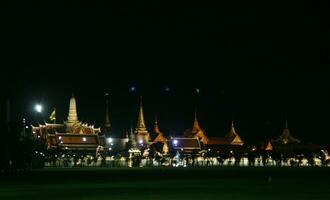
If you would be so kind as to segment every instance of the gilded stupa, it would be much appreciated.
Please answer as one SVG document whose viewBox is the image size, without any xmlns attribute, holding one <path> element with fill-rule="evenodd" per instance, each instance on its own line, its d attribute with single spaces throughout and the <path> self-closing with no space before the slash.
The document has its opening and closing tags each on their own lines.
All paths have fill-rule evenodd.
<svg viewBox="0 0 330 200">
<path fill-rule="evenodd" d="M 136 137 L 136 139 L 139 143 L 148 144 L 149 144 L 150 140 L 150 135 L 146 127 L 144 119 L 143 109 L 142 100 L 142 96 L 140 100 L 140 105 L 138 118 L 137 125 L 134 132 Z"/>
</svg>

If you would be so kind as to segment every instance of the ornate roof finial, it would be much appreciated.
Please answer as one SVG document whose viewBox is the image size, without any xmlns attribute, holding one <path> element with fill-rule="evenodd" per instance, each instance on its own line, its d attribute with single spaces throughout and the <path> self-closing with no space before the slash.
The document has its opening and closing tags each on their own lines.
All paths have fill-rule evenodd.
<svg viewBox="0 0 330 200">
<path fill-rule="evenodd" d="M 143 109 L 142 100 L 142 96 L 140 96 L 140 106 L 138 120 L 136 130 L 139 130 L 146 131 L 146 128 L 144 118 Z"/>
<path fill-rule="evenodd" d="M 158 124 L 157 115 L 155 115 L 155 121 L 154 128 L 154 132 L 159 133 L 160 131 Z"/>
<path fill-rule="evenodd" d="M 288 118 L 286 113 L 285 116 L 285 129 L 288 129 Z"/>
<path fill-rule="evenodd" d="M 202 130 L 199 125 L 198 119 L 197 116 L 197 111 L 195 110 L 197 110 L 195 107 L 194 121 L 192 131 L 194 133 L 199 131 Z"/>
<path fill-rule="evenodd" d="M 110 119 L 109 114 L 109 96 L 108 98 L 109 94 L 107 92 L 106 95 L 106 109 L 105 118 L 105 122 L 104 127 L 108 129 L 111 127 Z"/>
</svg>

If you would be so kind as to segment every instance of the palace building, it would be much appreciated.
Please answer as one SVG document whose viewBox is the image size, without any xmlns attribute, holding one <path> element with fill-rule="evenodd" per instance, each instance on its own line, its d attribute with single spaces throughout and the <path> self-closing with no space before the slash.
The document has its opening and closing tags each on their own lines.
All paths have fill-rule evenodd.
<svg viewBox="0 0 330 200">
<path fill-rule="evenodd" d="M 40 124 L 37 126 L 32 126 L 32 131 L 33 135 L 45 141 L 48 149 L 71 150 L 88 150 L 95 151 L 101 144 L 101 146 L 105 144 L 105 139 L 101 132 L 100 128 L 95 128 L 94 125 L 90 125 L 82 122 L 78 120 L 78 117 L 76 104 L 76 100 L 73 95 L 70 99 L 69 107 L 69 111 L 67 119 L 63 124 L 50 123 Z"/>
</svg>

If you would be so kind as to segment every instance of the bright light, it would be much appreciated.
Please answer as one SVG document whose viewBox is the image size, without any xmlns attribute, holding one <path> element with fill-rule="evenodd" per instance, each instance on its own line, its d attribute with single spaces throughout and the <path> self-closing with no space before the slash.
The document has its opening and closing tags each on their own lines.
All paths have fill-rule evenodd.
<svg viewBox="0 0 330 200">
<path fill-rule="evenodd" d="M 87 141 L 85 137 L 83 137 L 82 140 L 84 142 L 86 142 Z"/>
<path fill-rule="evenodd" d="M 63 138 L 60 136 L 57 138 L 60 140 Z"/>
<path fill-rule="evenodd" d="M 109 148 L 109 151 L 113 150 L 111 149 L 113 148 Z"/>
<path fill-rule="evenodd" d="M 141 138 L 139 141 L 139 144 L 143 144 L 143 140 Z"/>
<path fill-rule="evenodd" d="M 40 135 L 36 136 L 39 138 L 40 138 Z"/>
<path fill-rule="evenodd" d="M 208 151 L 211 151 L 211 149 L 208 149 Z"/>
<path fill-rule="evenodd" d="M 113 139 L 111 138 L 109 138 L 107 139 L 108 143 L 112 143 L 113 141 Z"/>
<path fill-rule="evenodd" d="M 41 113 L 43 108 L 42 105 L 38 104 L 36 105 L 35 106 L 35 110 L 39 113 Z"/>
<path fill-rule="evenodd" d="M 177 146 L 178 144 L 178 140 L 174 139 L 176 140 L 173 140 L 173 145 Z"/>
<path fill-rule="evenodd" d="M 136 87 L 135 86 L 131 86 L 130 89 L 131 92 L 135 92 L 136 91 Z"/>
<path fill-rule="evenodd" d="M 27 129 L 30 127 L 26 126 L 24 127 Z"/>
</svg>

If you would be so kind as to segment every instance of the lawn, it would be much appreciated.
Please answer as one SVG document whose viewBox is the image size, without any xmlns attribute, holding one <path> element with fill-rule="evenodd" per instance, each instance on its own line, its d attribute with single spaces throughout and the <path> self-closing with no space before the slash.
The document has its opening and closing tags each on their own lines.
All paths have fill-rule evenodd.
<svg viewBox="0 0 330 200">
<path fill-rule="evenodd" d="M 145 168 L 83 169 L 56 169 L 38 170 L 29 172 L 14 174 L 2 177 L 0 181 L 0 200 L 5 199 L 59 199 L 64 200 L 68 199 L 72 200 L 76 199 L 83 200 L 91 199 L 95 200 L 112 199 L 120 200 L 129 199 L 142 200 L 153 199 L 161 200 L 190 199 L 264 199 L 330 199 L 330 168 L 237 168 L 230 167 L 226 168 Z"/>
</svg>

